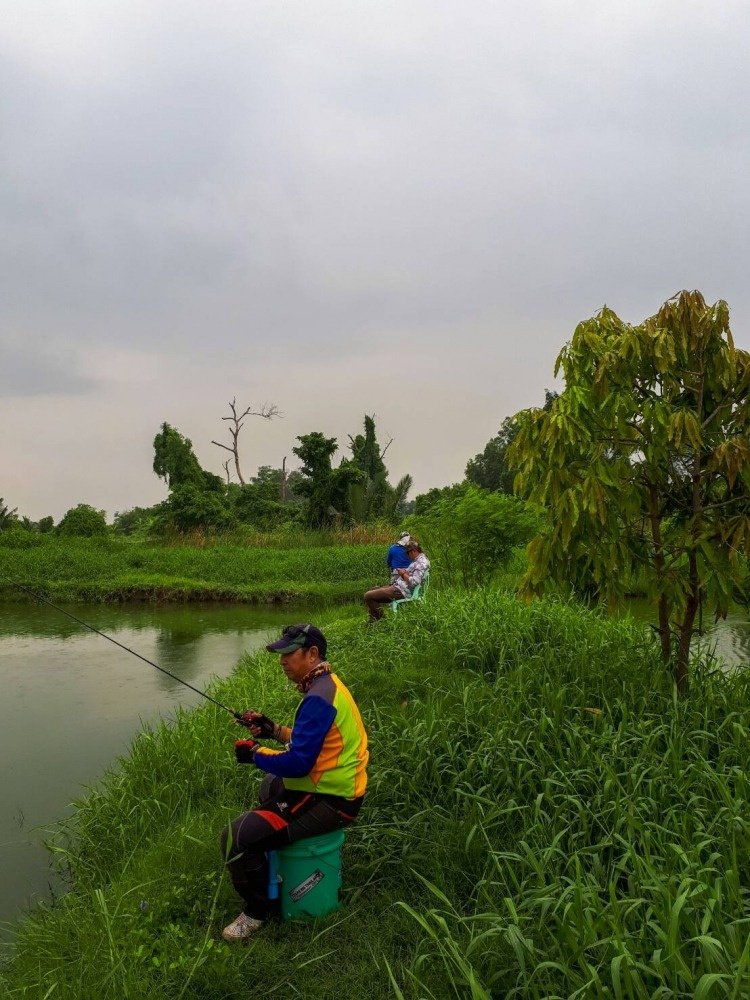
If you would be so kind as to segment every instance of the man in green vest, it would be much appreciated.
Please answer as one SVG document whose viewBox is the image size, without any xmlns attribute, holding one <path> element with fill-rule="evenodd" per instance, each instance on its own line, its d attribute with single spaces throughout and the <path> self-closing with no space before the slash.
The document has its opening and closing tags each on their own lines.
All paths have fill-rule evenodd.
<svg viewBox="0 0 750 1000">
<path fill-rule="evenodd" d="M 228 941 L 246 939 L 262 926 L 272 910 L 268 897 L 268 866 L 265 851 L 282 848 L 299 839 L 326 834 L 354 822 L 360 809 L 366 788 L 367 738 L 359 712 L 350 692 L 333 672 L 326 658 L 327 642 L 322 632 L 311 623 L 284 627 L 281 638 L 266 647 L 269 652 L 279 653 L 282 670 L 303 695 L 292 728 L 277 724 L 265 715 L 251 711 L 244 713 L 244 724 L 255 737 L 273 739 L 284 746 L 281 750 L 266 748 L 252 739 L 236 741 L 235 754 L 239 763 L 251 764 L 268 773 L 261 784 L 259 808 L 235 818 L 222 832 L 221 847 L 235 888 L 245 902 L 242 913 L 222 933 Z"/>
</svg>

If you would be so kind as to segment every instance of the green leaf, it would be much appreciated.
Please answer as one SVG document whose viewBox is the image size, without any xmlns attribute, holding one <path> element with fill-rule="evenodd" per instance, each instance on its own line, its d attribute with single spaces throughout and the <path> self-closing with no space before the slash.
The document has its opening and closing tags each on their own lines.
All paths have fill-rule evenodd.
<svg viewBox="0 0 750 1000">
<path fill-rule="evenodd" d="M 717 973 L 706 973 L 701 976 L 696 985 L 693 996 L 695 1000 L 708 1000 L 712 988 L 720 982 L 731 981 L 731 977 L 729 975 Z M 721 996 L 726 996 L 726 992 L 722 991 Z"/>
</svg>

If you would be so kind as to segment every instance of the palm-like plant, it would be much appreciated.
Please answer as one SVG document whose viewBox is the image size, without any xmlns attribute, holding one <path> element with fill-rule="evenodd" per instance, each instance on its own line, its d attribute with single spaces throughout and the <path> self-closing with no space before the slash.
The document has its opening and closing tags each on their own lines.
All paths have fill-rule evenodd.
<svg viewBox="0 0 750 1000">
<path fill-rule="evenodd" d="M 9 527 L 11 523 L 18 520 L 17 515 L 17 508 L 10 510 L 7 504 L 5 504 L 4 499 L 0 496 L 0 530 L 4 530 L 5 528 Z"/>
</svg>

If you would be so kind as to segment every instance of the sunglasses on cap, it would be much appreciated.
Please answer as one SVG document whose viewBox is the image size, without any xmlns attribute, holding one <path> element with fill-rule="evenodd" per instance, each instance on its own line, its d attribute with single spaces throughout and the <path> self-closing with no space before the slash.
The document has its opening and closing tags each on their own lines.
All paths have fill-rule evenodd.
<svg viewBox="0 0 750 1000">
<path fill-rule="evenodd" d="M 288 653 L 299 649 L 316 646 L 322 656 L 326 656 L 327 642 L 321 631 L 311 624 L 301 624 L 283 626 L 281 639 L 267 645 L 266 648 L 269 652 Z"/>
</svg>

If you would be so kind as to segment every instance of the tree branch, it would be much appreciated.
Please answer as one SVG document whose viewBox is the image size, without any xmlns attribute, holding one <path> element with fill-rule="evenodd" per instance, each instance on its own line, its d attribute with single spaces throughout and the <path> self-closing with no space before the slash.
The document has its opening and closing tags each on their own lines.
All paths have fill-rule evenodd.
<svg viewBox="0 0 750 1000">
<path fill-rule="evenodd" d="M 239 481 L 244 487 L 245 483 L 240 467 L 238 443 L 239 434 L 244 424 L 244 417 L 251 415 L 256 415 L 269 420 L 277 416 L 283 416 L 275 404 L 269 404 L 264 402 L 259 411 L 253 411 L 249 405 L 238 417 L 235 396 L 229 404 L 231 416 L 222 417 L 222 421 L 227 421 L 234 425 L 230 429 L 230 435 L 233 443 L 231 447 L 212 440 L 213 444 L 231 452 L 234 457 L 235 467 Z"/>
<path fill-rule="evenodd" d="M 701 426 L 706 427 L 715 416 L 719 412 L 724 409 L 733 405 L 731 400 L 717 406 L 714 410 L 703 422 Z"/>
<path fill-rule="evenodd" d="M 722 507 L 732 503 L 739 502 L 746 504 L 750 501 L 750 497 L 746 495 L 745 496 L 741 496 L 733 497 L 723 501 L 705 505 L 702 509 L 704 511 Z"/>
</svg>

